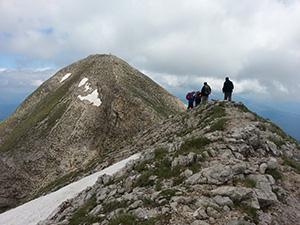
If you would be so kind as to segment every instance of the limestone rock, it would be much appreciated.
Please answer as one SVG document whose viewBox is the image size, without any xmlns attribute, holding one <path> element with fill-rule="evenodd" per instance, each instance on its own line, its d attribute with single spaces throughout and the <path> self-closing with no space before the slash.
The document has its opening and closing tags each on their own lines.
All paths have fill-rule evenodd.
<svg viewBox="0 0 300 225">
<path fill-rule="evenodd" d="M 2 187 L 1 201 L 2 209 L 10 207 L 25 199 L 41 193 L 37 190 L 51 183 L 61 181 L 69 176 L 75 179 L 89 166 L 95 166 L 108 161 L 112 163 L 132 154 L 132 152 L 120 152 L 119 148 L 130 143 L 132 137 L 137 135 L 141 131 L 166 119 L 171 115 L 185 110 L 184 104 L 178 99 L 170 94 L 153 81 L 118 57 L 111 55 L 98 55 L 90 56 L 61 69 L 53 76 L 45 82 L 24 101 L 8 119 L 0 124 L 0 183 L 8 184 Z M 69 178 L 66 183 L 73 181 Z"/>
<path fill-rule="evenodd" d="M 212 195 L 216 195 L 227 196 L 234 201 L 239 201 L 251 198 L 253 195 L 253 191 L 251 188 L 239 187 L 227 186 L 223 186 L 221 187 L 220 187 L 211 191 L 211 192 Z"/>
</svg>

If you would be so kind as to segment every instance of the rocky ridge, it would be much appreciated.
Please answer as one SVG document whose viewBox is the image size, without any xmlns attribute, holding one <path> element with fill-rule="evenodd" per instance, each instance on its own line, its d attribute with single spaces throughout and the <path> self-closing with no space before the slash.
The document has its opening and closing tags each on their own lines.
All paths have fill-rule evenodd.
<svg viewBox="0 0 300 225">
<path fill-rule="evenodd" d="M 0 211 L 6 210 L 25 200 L 54 190 L 75 179 L 79 176 L 89 172 L 95 167 L 104 167 L 131 153 L 118 150 L 132 141 L 130 139 L 141 131 L 166 118 L 170 115 L 184 111 L 183 103 L 163 89 L 163 88 L 119 58 L 111 55 L 92 55 L 60 70 L 52 77 L 44 83 L 21 104 L 14 114 L 0 124 Z"/>
<path fill-rule="evenodd" d="M 170 118 L 136 136 L 132 145 L 125 146 L 123 151 L 142 152 L 141 158 L 131 163 L 123 170 L 113 176 L 103 176 L 99 178 L 96 184 L 80 194 L 76 198 L 63 203 L 47 220 L 39 223 L 39 225 L 89 224 L 98 225 L 140 224 L 144 225 L 148 224 L 203 225 L 211 224 L 244 225 L 299 224 L 300 218 L 300 151 L 299 144 L 284 133 L 275 125 L 249 111 L 243 104 L 219 101 L 213 101 L 191 111 L 177 115 Z"/>
</svg>

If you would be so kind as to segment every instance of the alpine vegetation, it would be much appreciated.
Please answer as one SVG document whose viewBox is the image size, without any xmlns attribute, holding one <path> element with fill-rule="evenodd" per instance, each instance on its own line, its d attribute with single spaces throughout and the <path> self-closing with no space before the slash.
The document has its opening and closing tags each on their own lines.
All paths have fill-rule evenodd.
<svg viewBox="0 0 300 225">
<path fill-rule="evenodd" d="M 105 175 L 101 176 L 93 187 L 80 193 L 77 197 L 64 203 L 46 220 L 38 225 L 67 224 L 86 224 L 115 225 L 154 224 L 158 225 L 179 224 L 205 225 L 210 224 L 226 225 L 243 224 L 298 224 L 300 220 L 299 198 L 300 194 L 299 155 L 299 144 L 284 133 L 268 120 L 264 120 L 248 110 L 240 103 L 217 101 L 211 101 L 206 104 L 197 107 L 191 111 L 176 115 L 169 118 L 136 136 L 132 144 L 125 147 L 122 151 L 141 152 L 141 157 L 112 176 Z"/>
<path fill-rule="evenodd" d="M 231 101 L 217 101 L 208 99 L 210 91 L 196 107 L 190 107 L 186 112 L 184 104 L 147 77 L 117 57 L 109 55 L 93 55 L 64 68 L 43 84 L 21 104 L 14 114 L 0 125 L 0 180 L 2 184 L 0 198 L 1 210 L 6 212 L 0 215 L 0 220 L 7 225 L 21 225 L 25 224 L 52 225 L 192 225 L 248 225 L 299 224 L 300 218 L 300 144 L 282 131 L 278 126 L 248 110 L 244 104 Z M 26 201 L 27 203 L 8 211 L 9 209 Z M 130 162 L 124 167 L 131 155 L 135 160 Z M 28 218 L 20 221 L 11 218 Z"/>
<path fill-rule="evenodd" d="M 11 116 L 0 124 L 0 180 L 1 184 L 0 203 L 0 211 L 4 211 L 17 205 L 44 194 L 55 190 L 87 174 L 104 168 L 113 163 L 130 156 L 133 152 L 123 152 L 118 149 L 131 142 L 133 136 L 155 124 L 160 122 L 172 115 L 184 111 L 184 104 L 142 73 L 133 68 L 121 59 L 111 55 L 92 55 L 62 69 L 44 83 L 23 102 Z"/>
</svg>

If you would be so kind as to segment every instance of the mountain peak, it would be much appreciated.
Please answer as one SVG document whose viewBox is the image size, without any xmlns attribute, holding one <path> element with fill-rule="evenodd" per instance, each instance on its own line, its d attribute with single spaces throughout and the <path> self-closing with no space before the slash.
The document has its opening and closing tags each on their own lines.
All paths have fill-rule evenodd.
<svg viewBox="0 0 300 225">
<path fill-rule="evenodd" d="M 0 125 L 0 170 L 4 172 L 0 176 L 0 181 L 7 184 L 0 196 L 3 201 L 0 206 L 4 209 L 29 196 L 33 196 L 33 191 L 38 189 L 37 195 L 50 190 L 57 178 L 72 177 L 72 172 L 80 170 L 83 174 L 87 167 L 92 168 L 99 162 L 107 160 L 112 152 L 119 158 L 122 153 L 117 150 L 126 143 L 131 141 L 132 137 L 146 128 L 161 121 L 171 115 L 183 111 L 184 107 L 183 103 L 169 93 L 145 75 L 133 68 L 123 60 L 111 55 L 91 55 L 60 70 L 53 76 L 45 82 L 20 105 L 14 114 Z"/>
</svg>

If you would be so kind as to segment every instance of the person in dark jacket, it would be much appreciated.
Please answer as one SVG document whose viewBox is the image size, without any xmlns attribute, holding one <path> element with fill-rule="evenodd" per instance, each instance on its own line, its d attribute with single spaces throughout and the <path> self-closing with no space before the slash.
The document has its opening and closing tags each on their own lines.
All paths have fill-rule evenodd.
<svg viewBox="0 0 300 225">
<path fill-rule="evenodd" d="M 197 107 L 201 102 L 201 92 L 199 91 L 197 91 L 195 95 L 195 106 Z"/>
<path fill-rule="evenodd" d="M 195 96 L 195 92 L 189 92 L 188 94 L 187 92 L 186 98 L 188 101 L 188 108 L 186 109 L 190 110 L 188 109 L 193 109 L 194 105 Z"/>
<path fill-rule="evenodd" d="M 233 82 L 228 79 L 230 78 L 226 77 L 225 80 L 222 90 L 224 94 L 224 100 L 226 100 L 231 101 L 232 97 L 232 93 L 234 88 Z"/>
<path fill-rule="evenodd" d="M 208 99 L 208 97 L 211 93 L 211 89 L 209 85 L 208 86 L 207 82 L 204 82 L 204 85 L 201 90 L 201 101 L 203 104 L 207 103 Z"/>
</svg>

